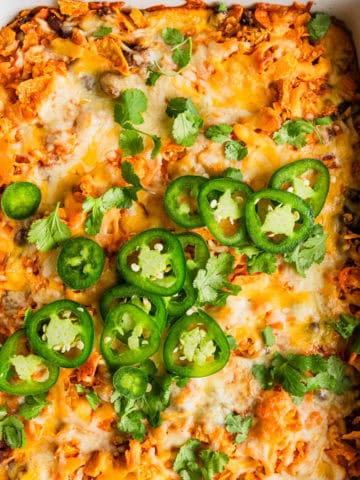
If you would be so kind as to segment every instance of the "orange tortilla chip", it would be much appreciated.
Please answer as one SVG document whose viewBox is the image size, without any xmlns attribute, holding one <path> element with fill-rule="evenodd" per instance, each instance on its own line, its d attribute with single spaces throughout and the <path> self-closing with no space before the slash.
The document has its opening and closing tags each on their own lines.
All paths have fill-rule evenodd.
<svg viewBox="0 0 360 480">
<path fill-rule="evenodd" d="M 89 12 L 89 7 L 88 3 L 80 1 L 72 0 L 60 0 L 58 1 L 60 12 L 64 15 L 66 15 L 76 17 L 84 15 Z"/>
</svg>

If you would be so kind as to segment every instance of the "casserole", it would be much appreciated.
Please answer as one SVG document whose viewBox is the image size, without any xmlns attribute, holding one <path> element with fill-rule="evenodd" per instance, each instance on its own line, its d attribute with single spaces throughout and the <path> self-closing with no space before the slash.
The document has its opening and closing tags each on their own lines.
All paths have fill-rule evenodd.
<svg viewBox="0 0 360 480">
<path fill-rule="evenodd" d="M 137 8 L 129 12 L 61 0 L 60 12 L 44 9 L 17 19 L 13 28 L 18 34 L 3 46 L 2 83 L 2 252 L 3 257 L 0 385 L 2 404 L 3 478 L 139 478 L 300 479 L 314 475 L 318 480 L 343 479 L 358 474 L 357 440 L 358 296 L 358 224 L 353 203 L 357 205 L 357 111 L 358 75 L 349 36 L 335 21 L 310 43 L 307 37 L 311 18 L 305 5 L 284 9 L 259 5 L 254 14 L 239 7 L 214 13 L 196 4 L 177 10 L 156 9 L 144 15 Z"/>
</svg>

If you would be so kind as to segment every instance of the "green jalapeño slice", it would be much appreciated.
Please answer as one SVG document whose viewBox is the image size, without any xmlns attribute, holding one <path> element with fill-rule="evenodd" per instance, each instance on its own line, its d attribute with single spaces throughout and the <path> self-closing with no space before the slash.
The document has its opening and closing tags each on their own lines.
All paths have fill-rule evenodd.
<svg viewBox="0 0 360 480">
<path fill-rule="evenodd" d="M 184 285 L 186 273 L 186 266 L 184 253 L 181 245 L 177 237 L 164 229 L 157 228 L 145 231 L 135 236 L 124 245 L 119 252 L 117 265 L 120 273 L 125 279 L 125 280 L 147 292 L 157 294 L 163 296 L 169 296 L 178 292 Z"/>
<path fill-rule="evenodd" d="M 47 392 L 57 381 L 59 373 L 59 368 L 40 356 L 33 353 L 29 345 L 25 329 L 17 330 L 11 337 L 10 336 L 0 350 L 0 390 L 15 395 L 36 395 Z"/>
<path fill-rule="evenodd" d="M 183 248 L 186 260 L 186 265 L 191 277 L 195 277 L 198 270 L 205 268 L 207 262 L 210 256 L 208 246 L 206 242 L 203 237 L 195 233 L 191 232 L 185 232 L 177 235 L 177 236 Z"/>
<path fill-rule="evenodd" d="M 104 267 L 105 257 L 104 251 L 100 245 L 94 241 L 90 239 L 82 237 L 78 237 L 67 240 L 62 247 L 58 258 L 57 267 L 58 274 L 64 283 L 70 288 L 76 290 L 82 290 L 91 287 L 97 282 L 101 275 Z"/>
<path fill-rule="evenodd" d="M 118 369 L 114 374 L 113 379 L 113 384 L 115 389 L 122 395 L 128 398 L 135 399 L 140 397 L 145 394 L 148 386 L 148 377 L 145 372 L 138 368 L 129 366 L 123 366 Z"/>
<path fill-rule="evenodd" d="M 35 184 L 28 182 L 17 182 L 8 186 L 3 193 L 1 200 L 1 207 L 5 214 L 10 218 L 19 220 L 27 218 L 35 213 L 41 201 L 41 191 Z"/>
<path fill-rule="evenodd" d="M 126 304 L 131 303 L 141 308 L 152 317 L 153 317 L 160 330 L 165 328 L 167 320 L 167 314 L 163 298 L 157 295 L 145 292 L 139 288 L 132 285 L 120 285 L 112 288 L 105 292 L 100 301 L 100 311 L 103 319 L 105 320 L 109 311 L 119 304 L 124 303 Z"/>
<path fill-rule="evenodd" d="M 185 228 L 195 228 L 203 226 L 204 223 L 199 212 L 198 203 L 198 194 L 201 187 L 208 182 L 206 178 L 198 176 L 181 176 L 170 183 L 165 192 L 164 201 L 165 207 L 168 214 L 175 223 Z"/>
<path fill-rule="evenodd" d="M 246 239 L 246 229 L 244 217 L 245 204 L 248 198 L 252 194 L 252 190 L 246 183 L 227 178 L 217 178 L 209 181 L 201 188 L 198 200 L 201 215 L 207 227 L 212 234 L 221 244 L 229 246 L 237 245 Z"/>
<path fill-rule="evenodd" d="M 205 313 L 200 311 L 189 316 L 185 316 L 180 319 L 173 325 L 169 331 L 165 341 L 163 354 L 166 367 L 171 372 L 183 377 L 204 377 L 215 373 L 222 369 L 226 364 L 230 355 L 230 348 L 226 337 L 222 330 L 215 320 Z"/>
<path fill-rule="evenodd" d="M 294 193 L 306 201 L 312 209 L 315 217 L 320 213 L 326 200 L 329 189 L 330 177 L 328 169 L 324 163 L 318 160 L 308 158 L 295 161 L 278 169 L 273 175 L 269 182 L 269 187 L 277 189 L 286 190 Z"/>
<path fill-rule="evenodd" d="M 309 205 L 300 197 L 290 192 L 272 189 L 265 189 L 254 193 L 249 199 L 245 208 L 245 216 L 248 233 L 255 245 L 264 251 L 276 254 L 288 252 L 294 250 L 298 244 L 308 238 L 312 230 L 313 224 L 313 213 Z"/>
<path fill-rule="evenodd" d="M 92 319 L 85 307 L 78 303 L 68 300 L 60 300 L 51 303 L 43 307 L 34 313 L 29 314 L 26 319 L 25 324 L 29 341 L 33 349 L 40 355 L 59 367 L 72 368 L 82 365 L 87 359 L 92 351 L 94 340 L 94 327 Z"/>
<path fill-rule="evenodd" d="M 151 356 L 159 349 L 160 343 L 160 331 L 153 319 L 140 308 L 131 304 L 119 304 L 108 313 L 103 330 L 100 343 L 102 354 L 110 368 L 117 368 L 124 365 L 131 365 L 139 363 Z"/>
</svg>

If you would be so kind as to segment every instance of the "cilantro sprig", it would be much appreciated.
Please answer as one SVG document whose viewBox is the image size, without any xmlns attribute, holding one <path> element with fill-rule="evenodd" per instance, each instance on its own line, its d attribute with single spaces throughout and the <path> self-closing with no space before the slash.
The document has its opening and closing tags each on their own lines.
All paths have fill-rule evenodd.
<svg viewBox="0 0 360 480">
<path fill-rule="evenodd" d="M 283 356 L 279 352 L 275 352 L 269 367 L 259 364 L 253 366 L 252 371 L 254 376 L 265 390 L 273 389 L 276 384 L 280 384 L 284 390 L 294 397 L 295 401 L 301 401 L 307 392 L 319 389 L 324 389 L 338 394 L 342 394 L 350 387 L 350 382 L 346 377 L 346 371 L 345 366 L 339 358 L 333 355 L 326 359 L 317 354 L 312 355 L 290 354 Z"/>
<path fill-rule="evenodd" d="M 96 409 L 101 402 L 99 398 L 97 393 L 93 390 L 87 388 L 80 384 L 75 385 L 77 393 L 84 394 L 85 394 L 85 397 L 89 404 L 92 409 L 93 410 L 97 410 Z"/>
<path fill-rule="evenodd" d="M 172 382 L 174 378 L 169 375 L 160 376 L 154 373 L 148 373 L 149 389 L 144 395 L 137 399 L 128 398 L 116 391 L 112 394 L 111 401 L 114 405 L 114 409 L 120 418 L 117 426 L 120 431 L 127 434 L 137 440 L 143 441 L 146 434 L 146 420 L 152 427 L 158 427 L 162 422 L 161 413 L 168 407 L 170 400 L 170 391 Z"/>
<path fill-rule="evenodd" d="M 339 333 L 344 340 L 348 340 L 353 334 L 355 330 L 360 324 L 360 319 L 351 315 L 345 314 L 341 314 L 338 321 L 336 322 L 334 326 L 335 330 Z"/>
<path fill-rule="evenodd" d="M 239 141 L 231 140 L 229 137 L 233 130 L 233 126 L 226 124 L 217 124 L 209 127 L 205 132 L 205 136 L 212 141 L 216 143 L 224 143 L 224 150 L 226 159 L 234 161 L 240 161 L 248 155 L 248 150 L 243 142 Z"/>
<path fill-rule="evenodd" d="M 18 414 L 27 420 L 30 420 L 37 417 L 43 410 L 47 406 L 51 404 L 46 401 L 47 393 L 43 393 L 45 394 L 41 394 L 34 396 L 30 395 L 25 397 L 25 402 L 21 405 Z"/>
<path fill-rule="evenodd" d="M 331 23 L 331 18 L 328 14 L 324 13 L 316 13 L 314 17 L 310 21 L 308 24 L 308 28 L 311 39 L 315 41 L 320 39 L 324 37 L 328 31 L 330 27 Z"/>
<path fill-rule="evenodd" d="M 53 212 L 46 218 L 37 220 L 32 224 L 28 234 L 28 241 L 31 243 L 35 243 L 37 249 L 43 252 L 47 252 L 55 248 L 71 237 L 71 232 L 68 226 L 60 219 L 58 211 L 60 206 L 60 202 L 58 202 Z"/>
<path fill-rule="evenodd" d="M 200 450 L 201 442 L 195 439 L 189 439 L 180 449 L 175 459 L 173 470 L 180 475 L 181 478 L 185 480 L 198 480 L 202 479 L 207 480 L 213 480 L 215 474 L 222 472 L 229 460 L 229 458 L 225 453 L 208 449 Z"/>
<path fill-rule="evenodd" d="M 123 209 L 130 208 L 133 200 L 137 200 L 137 192 L 143 188 L 139 179 L 134 170 L 133 165 L 129 162 L 122 162 L 121 168 L 122 176 L 126 182 L 132 185 L 132 187 L 113 187 L 108 190 L 101 196 L 97 198 L 91 197 L 87 197 L 84 202 L 82 207 L 84 213 L 90 213 L 85 222 L 85 231 L 90 235 L 97 235 L 100 231 L 104 213 L 112 208 L 116 208 Z"/>
<path fill-rule="evenodd" d="M 192 52 L 192 37 L 185 37 L 178 29 L 166 27 L 162 31 L 162 38 L 167 45 L 171 46 L 171 57 L 174 63 L 178 66 L 178 70 L 171 72 L 165 71 L 157 61 L 155 61 L 153 66 L 147 68 L 148 74 L 146 82 L 147 86 L 153 86 L 161 76 L 165 76 L 170 77 L 178 75 L 188 66 L 191 60 Z"/>
<path fill-rule="evenodd" d="M 280 129 L 273 134 L 273 139 L 277 145 L 281 145 L 288 144 L 298 149 L 304 147 L 307 143 L 307 135 L 310 134 L 315 133 L 320 143 L 322 144 L 323 140 L 320 132 L 317 126 L 322 126 L 329 125 L 332 121 L 331 117 L 325 116 L 326 117 L 317 118 L 312 121 L 303 119 L 293 120 L 288 120 L 284 122 Z"/>
<path fill-rule="evenodd" d="M 174 118 L 172 130 L 172 134 L 177 144 L 188 147 L 193 146 L 197 138 L 203 125 L 203 121 L 201 118 L 197 109 L 190 98 L 178 97 L 170 99 L 167 107 L 166 112 L 170 118 Z"/>
<path fill-rule="evenodd" d="M 112 27 L 102 26 L 92 33 L 93 36 L 97 38 L 101 38 L 110 34 L 111 33 L 112 33 Z"/>
<path fill-rule="evenodd" d="M 224 306 L 229 295 L 235 295 L 241 290 L 240 286 L 231 284 L 228 280 L 228 276 L 232 273 L 235 260 L 231 254 L 227 253 L 222 253 L 218 256 L 212 256 L 207 262 L 204 269 L 198 271 L 193 283 L 194 288 L 197 290 L 197 305 L 202 306 L 209 304 L 219 306 Z"/>
<path fill-rule="evenodd" d="M 144 144 L 142 136 L 146 136 L 152 139 L 154 146 L 150 156 L 153 160 L 158 154 L 162 145 L 161 139 L 156 135 L 140 130 L 134 126 L 144 123 L 143 113 L 147 111 L 147 98 L 142 90 L 134 88 L 124 90 L 119 100 L 115 105 L 114 110 L 114 119 L 123 129 L 120 134 L 119 144 L 125 157 L 135 155 L 141 153 L 144 149 Z"/>
<path fill-rule="evenodd" d="M 233 442 L 234 444 L 241 443 L 245 441 L 248 435 L 248 433 L 252 425 L 253 418 L 250 415 L 243 417 L 240 415 L 228 414 L 225 419 L 226 430 L 231 434 L 235 435 Z"/>
<path fill-rule="evenodd" d="M 306 271 L 315 263 L 319 264 L 324 260 L 326 252 L 326 242 L 329 234 L 324 233 L 322 225 L 316 224 L 313 228 L 312 232 L 308 239 L 303 242 L 292 251 L 284 254 L 284 260 L 288 263 L 294 264 L 297 272 L 304 277 L 306 276 Z"/>
</svg>

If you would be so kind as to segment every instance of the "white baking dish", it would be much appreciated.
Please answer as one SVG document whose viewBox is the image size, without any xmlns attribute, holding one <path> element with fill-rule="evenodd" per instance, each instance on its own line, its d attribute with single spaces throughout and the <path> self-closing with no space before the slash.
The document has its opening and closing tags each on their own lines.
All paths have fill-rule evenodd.
<svg viewBox="0 0 360 480">
<path fill-rule="evenodd" d="M 358 52 L 360 52 L 360 15 L 359 0 L 313 0 L 313 11 L 325 11 L 337 17 L 345 22 L 348 27 L 353 33 L 354 41 L 356 45 Z M 0 25 L 3 25 L 10 21 L 19 10 L 44 5 L 56 5 L 56 0 L 0 0 Z M 126 3 L 132 6 L 139 8 L 145 8 L 157 3 L 164 4 L 171 6 L 178 5 L 184 2 L 180 0 L 131 0 Z M 238 3 L 244 6 L 248 6 L 256 3 L 252 0 L 227 0 L 227 3 Z M 291 0 L 268 0 L 267 3 L 282 4 L 292 4 Z"/>
</svg>

